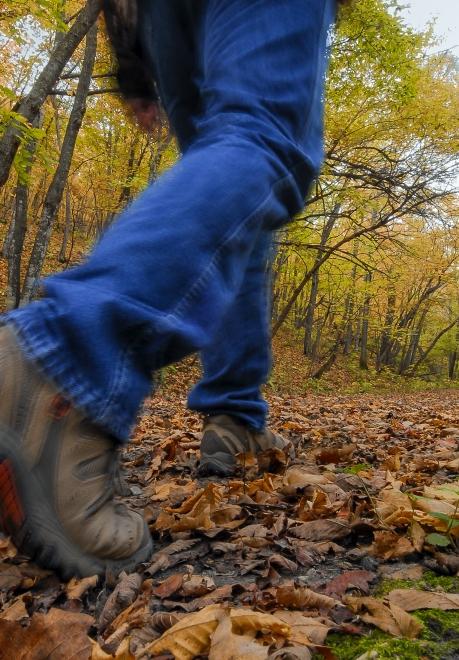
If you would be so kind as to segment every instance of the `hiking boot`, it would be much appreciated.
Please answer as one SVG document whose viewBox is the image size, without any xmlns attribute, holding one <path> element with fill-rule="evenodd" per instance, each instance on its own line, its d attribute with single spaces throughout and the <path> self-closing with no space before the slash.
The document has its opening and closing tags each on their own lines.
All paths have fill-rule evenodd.
<svg viewBox="0 0 459 660">
<path fill-rule="evenodd" d="M 12 329 L 4 326 L 0 331 L 0 523 L 18 548 L 42 566 L 56 570 L 64 578 L 102 574 L 108 569 L 113 573 L 133 570 L 136 564 L 147 560 L 151 554 L 152 544 L 150 533 L 141 516 L 114 499 L 117 452 L 113 439 L 92 423 L 49 383 L 31 362 L 24 359 Z"/>
<path fill-rule="evenodd" d="M 233 417 L 223 414 L 207 417 L 204 423 L 200 452 L 200 463 L 199 472 L 201 476 L 213 475 L 220 476 L 230 476 L 234 473 L 236 466 L 236 455 L 243 453 L 251 453 L 255 455 L 268 449 L 277 448 L 282 450 L 289 444 L 281 437 L 268 430 L 255 431 Z"/>
</svg>

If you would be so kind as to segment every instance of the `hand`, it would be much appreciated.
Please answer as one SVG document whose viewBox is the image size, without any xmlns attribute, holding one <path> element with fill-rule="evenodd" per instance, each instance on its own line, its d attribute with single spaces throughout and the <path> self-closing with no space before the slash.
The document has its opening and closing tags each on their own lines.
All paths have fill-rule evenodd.
<svg viewBox="0 0 459 660">
<path fill-rule="evenodd" d="M 127 101 L 130 110 L 135 120 L 141 129 L 147 132 L 152 132 L 159 121 L 159 108 L 157 103 L 153 101 L 149 101 L 141 98 L 134 98 Z"/>
</svg>

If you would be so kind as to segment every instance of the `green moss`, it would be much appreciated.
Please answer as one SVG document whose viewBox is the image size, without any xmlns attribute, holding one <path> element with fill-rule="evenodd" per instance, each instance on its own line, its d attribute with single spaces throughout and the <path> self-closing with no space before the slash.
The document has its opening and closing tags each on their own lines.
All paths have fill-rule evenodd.
<svg viewBox="0 0 459 660">
<path fill-rule="evenodd" d="M 459 593 L 459 576 L 450 577 L 446 576 L 439 576 L 431 571 L 427 571 L 423 576 L 421 580 L 424 584 L 430 587 L 438 590 L 442 590 L 449 593 Z"/>
<path fill-rule="evenodd" d="M 359 637 L 350 635 L 330 634 L 327 638 L 326 642 L 338 660 L 354 660 L 368 651 L 376 651 L 378 654 L 378 660 L 395 660 L 398 658 L 405 660 L 419 660 L 421 657 L 426 656 L 427 644 L 421 640 L 408 640 L 395 638 L 378 630 L 371 630 L 367 635 Z"/>
<path fill-rule="evenodd" d="M 343 469 L 343 472 L 351 474 L 359 474 L 357 473 L 364 470 L 368 470 L 372 467 L 364 463 L 359 463 L 359 464 L 348 466 Z"/>
<path fill-rule="evenodd" d="M 379 584 L 375 592 L 375 596 L 379 597 L 387 595 L 391 591 L 395 589 L 409 589 L 434 590 L 443 591 L 449 593 L 459 593 L 459 577 L 438 576 L 431 571 L 426 571 L 419 580 L 385 579 Z"/>
<path fill-rule="evenodd" d="M 417 610 L 411 613 L 422 625 L 423 629 L 419 639 L 415 640 L 397 639 L 377 629 L 371 628 L 362 636 L 335 633 L 328 636 L 326 642 L 338 660 L 354 660 L 365 653 L 371 651 L 376 652 L 378 660 L 457 660 L 459 656 L 459 611 L 443 611 L 436 609 Z M 431 572 L 426 572 L 421 579 L 416 581 L 402 580 L 385 580 L 380 584 L 376 595 L 383 596 L 395 589 L 407 588 L 432 589 L 442 590 L 446 592 L 458 592 L 458 578 L 438 576 Z"/>
</svg>

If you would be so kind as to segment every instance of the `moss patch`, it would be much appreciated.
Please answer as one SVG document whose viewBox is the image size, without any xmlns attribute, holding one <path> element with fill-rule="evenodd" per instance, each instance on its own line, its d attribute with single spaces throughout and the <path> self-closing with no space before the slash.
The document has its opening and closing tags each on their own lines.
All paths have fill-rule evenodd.
<svg viewBox="0 0 459 660">
<path fill-rule="evenodd" d="M 395 638 L 378 630 L 373 629 L 367 634 L 361 637 L 349 635 L 331 634 L 328 637 L 326 642 L 338 660 L 354 660 L 365 653 L 370 651 L 374 651 L 378 653 L 378 659 L 385 660 L 394 660 L 398 658 L 405 660 L 418 660 L 424 656 L 431 658 L 427 654 L 427 645 L 425 641 L 419 640 L 407 640 Z M 319 659 L 322 656 L 312 656 Z"/>
<path fill-rule="evenodd" d="M 397 639 L 375 628 L 371 628 L 362 636 L 335 633 L 328 636 L 326 642 L 338 660 L 353 660 L 366 653 L 372 651 L 377 653 L 376 659 L 385 660 L 455 660 L 459 659 L 459 611 L 443 611 L 436 609 L 429 609 L 416 611 L 411 613 L 422 624 L 423 629 L 419 639 L 415 640 Z M 455 593 L 459 592 L 459 578 L 438 576 L 432 572 L 426 572 L 419 581 L 385 579 L 379 586 L 375 595 L 381 597 L 386 595 L 394 589 L 414 588 L 428 590 L 435 590 Z"/>
<path fill-rule="evenodd" d="M 459 577 L 438 576 L 431 571 L 426 571 L 419 580 L 385 579 L 379 584 L 375 592 L 376 597 L 384 596 L 394 589 L 417 589 L 431 591 L 443 591 L 449 593 L 459 593 Z"/>
</svg>

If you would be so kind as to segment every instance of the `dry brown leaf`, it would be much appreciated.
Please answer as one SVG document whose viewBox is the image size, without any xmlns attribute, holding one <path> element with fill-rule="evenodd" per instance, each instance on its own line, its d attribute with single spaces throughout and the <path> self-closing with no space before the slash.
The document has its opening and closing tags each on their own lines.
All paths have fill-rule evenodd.
<svg viewBox="0 0 459 660">
<path fill-rule="evenodd" d="M 394 532 L 383 530 L 374 532 L 374 541 L 369 550 L 369 554 L 386 559 L 402 558 L 414 552 L 415 549 L 411 542 L 404 536 L 399 536 Z"/>
<path fill-rule="evenodd" d="M 226 615 L 219 623 L 212 637 L 208 656 L 209 660 L 265 660 L 268 656 L 268 648 L 255 641 L 252 635 L 234 634 L 231 618 Z"/>
<path fill-rule="evenodd" d="M 323 465 L 326 464 L 334 464 L 344 462 L 350 459 L 356 448 L 356 444 L 352 443 L 351 444 L 341 447 L 322 448 L 316 455 L 316 462 Z"/>
<path fill-rule="evenodd" d="M 152 589 L 152 594 L 157 597 L 161 599 L 169 598 L 173 594 L 179 590 L 182 586 L 184 578 L 184 574 L 175 574 L 170 576 L 160 583 Z"/>
<path fill-rule="evenodd" d="M 380 574 L 391 579 L 398 580 L 418 580 L 422 578 L 424 571 L 423 565 L 418 564 L 404 565 L 401 569 L 396 566 L 382 564 L 378 569 Z"/>
<path fill-rule="evenodd" d="M 413 617 L 401 608 L 394 604 L 387 606 L 382 602 L 373 597 L 358 597 L 346 596 L 343 602 L 365 622 L 377 626 L 382 630 L 398 637 L 405 637 L 413 639 L 418 637 L 422 629 L 422 625 Z"/>
<path fill-rule="evenodd" d="M 320 541 L 341 539 L 349 535 L 352 528 L 348 523 L 337 520 L 329 519 L 319 519 L 321 520 L 308 521 L 289 529 L 289 534 L 308 541 Z"/>
<path fill-rule="evenodd" d="M 381 520 L 388 525 L 407 525 L 412 521 L 413 515 L 413 508 L 410 498 L 399 490 L 392 488 L 388 488 L 380 491 L 379 495 L 376 502 L 376 511 Z"/>
<path fill-rule="evenodd" d="M 24 627 L 17 621 L 0 620 L 0 658 L 4 660 L 31 660 L 37 658 L 51 658 L 55 660 L 88 660 L 91 656 L 91 641 L 87 635 L 87 631 L 94 621 L 93 617 L 85 614 L 69 612 L 52 607 L 47 614 L 35 614 L 31 617 L 29 627 Z"/>
<path fill-rule="evenodd" d="M 8 591 L 16 588 L 22 585 L 24 578 L 23 574 L 17 566 L 11 564 L 5 563 L 0 563 L 0 591 Z"/>
<path fill-rule="evenodd" d="M 232 623 L 232 630 L 237 634 L 245 634 L 249 632 L 254 632 L 263 630 L 267 630 L 275 634 L 287 637 L 290 633 L 290 626 L 272 615 L 251 610 L 248 608 L 232 608 L 230 611 L 230 616 Z"/>
<path fill-rule="evenodd" d="M 212 515 L 212 519 L 215 524 L 219 526 L 226 526 L 227 524 L 232 522 L 242 514 L 242 508 L 238 505 L 229 504 L 216 510 Z"/>
<path fill-rule="evenodd" d="M 297 564 L 287 558 L 283 555 L 276 553 L 269 556 L 269 565 L 279 568 L 291 573 L 295 572 L 298 568 Z"/>
<path fill-rule="evenodd" d="M 285 646 L 280 649 L 269 655 L 269 660 L 310 660 L 312 656 L 308 648 L 304 646 Z"/>
<path fill-rule="evenodd" d="M 325 640 L 329 631 L 334 626 L 333 622 L 321 617 L 316 618 L 305 616 L 301 611 L 276 610 L 274 613 L 275 616 L 289 625 L 291 629 L 289 640 L 290 643 L 321 645 Z"/>
<path fill-rule="evenodd" d="M 340 599 L 349 589 L 359 589 L 363 594 L 367 595 L 369 591 L 369 583 L 373 581 L 376 577 L 376 574 L 365 570 L 354 570 L 350 571 L 345 571 L 327 583 L 324 593 L 329 596 Z"/>
<path fill-rule="evenodd" d="M 120 581 L 107 599 L 98 621 L 99 626 L 99 630 L 103 630 L 125 609 L 134 602 L 139 592 L 142 582 L 142 576 L 136 573 L 128 574 L 121 572 Z"/>
<path fill-rule="evenodd" d="M 85 592 L 92 588 L 97 586 L 98 580 L 98 575 L 92 576 L 80 579 L 76 578 L 72 578 L 68 583 L 66 587 L 66 591 L 68 599 L 81 599 Z"/>
<path fill-rule="evenodd" d="M 0 613 L 0 619 L 4 619 L 10 621 L 20 621 L 29 617 L 24 601 L 24 596 L 21 596 Z"/>
<path fill-rule="evenodd" d="M 229 583 L 214 590 L 208 594 L 195 599 L 187 603 L 181 603 L 181 607 L 188 612 L 193 612 L 203 608 L 229 599 L 232 593 L 233 587 Z"/>
<path fill-rule="evenodd" d="M 144 649 L 153 655 L 158 655 L 165 651 L 171 652 L 177 660 L 190 660 L 197 655 L 204 653 L 209 649 L 211 636 L 217 627 L 219 622 L 224 615 L 226 611 L 224 607 L 220 605 L 211 605 L 199 611 L 188 615 L 179 621 L 165 632 L 159 639 L 154 641 Z"/>
<path fill-rule="evenodd" d="M 181 591 L 182 594 L 187 597 L 198 597 L 206 595 L 215 590 L 216 586 L 212 578 L 202 575 L 191 575 L 189 576 L 184 576 Z"/>
<path fill-rule="evenodd" d="M 113 655 L 110 654 L 106 652 L 102 649 L 98 643 L 92 640 L 92 643 L 91 660 L 113 660 Z"/>
<path fill-rule="evenodd" d="M 454 594 L 439 592 L 429 592 L 413 589 L 397 589 L 390 592 L 387 597 L 390 603 L 398 606 L 407 611 L 412 611 L 420 609 L 429 609 L 452 610 L 459 609 L 459 594 Z"/>
<path fill-rule="evenodd" d="M 340 604 L 339 601 L 326 595 L 317 593 L 305 587 L 297 586 L 281 586 L 276 589 L 276 599 L 279 605 L 291 609 L 314 609 L 328 611 Z"/>
<path fill-rule="evenodd" d="M 331 479 L 322 474 L 313 473 L 304 468 L 295 465 L 287 470 L 283 478 L 281 492 L 286 495 L 295 495 L 299 489 L 305 488 L 309 486 L 331 483 Z"/>
<path fill-rule="evenodd" d="M 150 623 L 152 627 L 159 632 L 163 633 L 177 623 L 180 618 L 186 615 L 181 614 L 166 612 L 155 612 L 151 617 Z"/>
<path fill-rule="evenodd" d="M 435 552 L 434 556 L 439 565 L 446 568 L 450 573 L 455 574 L 459 574 L 459 558 L 458 556 L 440 552 Z"/>
</svg>

